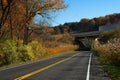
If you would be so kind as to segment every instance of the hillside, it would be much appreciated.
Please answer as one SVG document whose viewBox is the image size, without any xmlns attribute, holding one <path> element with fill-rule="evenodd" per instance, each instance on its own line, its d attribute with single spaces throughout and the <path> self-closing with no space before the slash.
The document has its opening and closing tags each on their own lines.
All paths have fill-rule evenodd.
<svg viewBox="0 0 120 80">
<path fill-rule="evenodd" d="M 119 23 L 120 21 L 120 13 L 116 13 L 118 14 L 113 14 L 99 17 L 91 19 L 85 18 L 81 19 L 80 22 L 65 23 L 65 24 L 57 26 L 54 27 L 54 33 L 58 33 L 56 34 L 62 33 L 77 32 L 82 32 L 95 31 L 99 29 L 99 26 L 104 26 L 102 25 L 106 26 L 104 25 Z"/>
</svg>

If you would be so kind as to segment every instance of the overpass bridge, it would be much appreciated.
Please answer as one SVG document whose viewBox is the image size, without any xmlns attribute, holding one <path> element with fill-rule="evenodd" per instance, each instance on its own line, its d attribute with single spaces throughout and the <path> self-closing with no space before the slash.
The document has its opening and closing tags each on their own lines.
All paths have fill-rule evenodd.
<svg viewBox="0 0 120 80">
<path fill-rule="evenodd" d="M 89 32 L 77 33 L 72 33 L 71 35 L 75 37 L 81 38 L 88 37 L 96 37 L 101 36 L 99 35 L 103 32 L 101 31 L 91 31 L 93 32 Z"/>
<path fill-rule="evenodd" d="M 120 28 L 120 22 L 118 23 L 112 24 L 101 26 L 100 25 L 98 31 L 84 32 L 80 33 L 80 32 L 75 33 L 71 33 L 72 36 L 75 37 L 75 42 L 74 40 L 75 44 L 78 44 L 81 50 L 88 50 L 97 46 L 96 45 L 98 39 L 101 35 L 101 33 L 105 32 L 103 31 L 108 31 L 113 30 L 117 28 Z"/>
<path fill-rule="evenodd" d="M 92 48 L 96 47 L 96 44 L 97 40 L 100 36 L 103 31 L 93 31 L 91 32 L 76 33 L 71 33 L 72 36 L 75 37 L 74 44 L 75 44 L 79 45 L 79 49 L 82 50 L 90 50 Z"/>
</svg>

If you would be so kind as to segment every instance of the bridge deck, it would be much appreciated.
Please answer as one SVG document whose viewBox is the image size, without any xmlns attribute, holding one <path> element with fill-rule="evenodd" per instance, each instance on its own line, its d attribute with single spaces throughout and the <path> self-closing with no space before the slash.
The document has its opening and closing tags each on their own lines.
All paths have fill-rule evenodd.
<svg viewBox="0 0 120 80">
<path fill-rule="evenodd" d="M 94 32 L 89 32 L 77 33 L 72 33 L 71 35 L 75 37 L 82 37 L 80 38 L 85 37 L 94 37 L 98 36 L 103 32 L 99 31 L 92 31 Z"/>
</svg>

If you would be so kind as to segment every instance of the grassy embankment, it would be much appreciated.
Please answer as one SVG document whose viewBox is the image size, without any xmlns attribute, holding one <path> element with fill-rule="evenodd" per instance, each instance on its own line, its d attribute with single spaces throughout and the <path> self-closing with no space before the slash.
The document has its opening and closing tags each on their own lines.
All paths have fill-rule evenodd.
<svg viewBox="0 0 120 80">
<path fill-rule="evenodd" d="M 103 35 L 101 38 L 100 43 L 98 43 L 96 50 L 99 54 L 99 59 L 101 63 L 103 66 L 103 67 L 110 76 L 112 80 L 120 80 L 120 29 L 116 29 L 116 30 L 104 32 L 102 35 Z"/>
<path fill-rule="evenodd" d="M 46 41 L 42 41 L 34 40 L 27 45 L 23 45 L 22 42 L 23 44 L 22 40 L 17 41 L 18 44 L 19 42 L 19 45 L 17 45 L 15 40 L 4 40 L 0 41 L 0 64 L 1 68 L 2 66 L 18 64 L 25 62 L 29 62 L 39 60 L 47 57 L 56 55 L 64 53 L 69 51 L 73 51 L 77 49 L 77 46 L 71 44 L 72 40 L 71 42 L 71 39 L 69 38 L 68 38 L 68 35 L 60 35 L 61 37 L 59 40 L 57 37 L 57 40 L 55 39 L 51 41 L 47 40 Z M 64 39 L 64 37 L 67 37 L 67 38 L 69 39 L 67 39 Z"/>
</svg>

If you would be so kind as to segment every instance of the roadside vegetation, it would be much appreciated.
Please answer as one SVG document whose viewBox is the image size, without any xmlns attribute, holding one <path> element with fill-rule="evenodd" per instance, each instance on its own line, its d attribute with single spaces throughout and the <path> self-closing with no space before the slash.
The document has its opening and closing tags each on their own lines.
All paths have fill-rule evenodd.
<svg viewBox="0 0 120 80">
<path fill-rule="evenodd" d="M 63 34 L 59 35 L 58 36 L 56 35 L 52 37 L 51 37 L 52 35 L 47 36 L 47 38 L 50 38 L 43 41 L 43 39 L 46 37 L 41 37 L 41 40 L 36 38 L 36 40 L 33 40 L 26 45 L 21 44 L 23 43 L 23 40 L 15 41 L 16 40 L 11 40 L 9 39 L 0 41 L 0 66 L 8 65 L 13 64 L 15 64 L 23 62 L 33 61 L 41 59 L 45 57 L 46 57 L 58 54 L 58 53 L 62 53 L 70 51 L 73 51 L 77 49 L 77 46 L 76 46 L 72 44 L 73 40 L 74 39 L 70 36 L 67 35 L 69 34 Z M 51 39 L 51 41 L 48 40 Z M 58 37 L 59 36 L 61 37 Z"/>
<path fill-rule="evenodd" d="M 111 77 L 112 79 L 113 80 L 120 80 L 120 30 L 118 27 L 118 29 L 111 31 L 107 31 L 103 33 L 101 39 L 100 38 L 100 43 L 98 43 L 96 50 L 97 51 L 99 55 L 99 59 L 102 64 L 104 68 L 108 73 Z"/>
<path fill-rule="evenodd" d="M 49 28 L 45 28 L 48 26 L 49 21 L 52 17 L 51 18 L 52 13 L 59 11 L 67 7 L 67 6 L 64 2 L 64 0 L 1 0 L 0 5 L 0 67 L 2 66 L 24 62 L 33 61 L 38 60 L 44 57 L 59 53 L 74 50 L 77 48 L 76 46 L 72 45 L 73 38 L 68 34 L 55 34 L 55 31 L 54 33 L 53 28 L 47 27 Z M 39 15 L 41 20 L 40 22 L 39 20 L 39 24 L 36 25 L 34 19 L 36 15 Z"/>
</svg>

